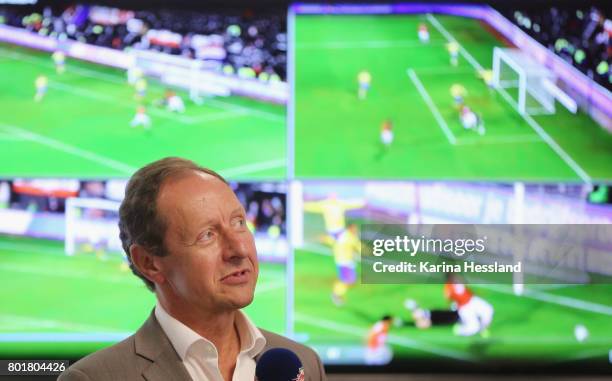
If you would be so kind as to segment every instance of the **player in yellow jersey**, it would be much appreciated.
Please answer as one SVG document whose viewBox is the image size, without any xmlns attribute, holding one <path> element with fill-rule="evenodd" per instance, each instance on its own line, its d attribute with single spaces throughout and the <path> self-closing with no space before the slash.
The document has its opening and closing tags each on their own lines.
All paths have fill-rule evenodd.
<svg viewBox="0 0 612 381">
<path fill-rule="evenodd" d="M 490 90 L 494 90 L 493 71 L 491 70 L 487 70 L 483 69 L 478 71 L 478 76 L 483 80 Z"/>
<path fill-rule="evenodd" d="M 136 82 L 134 86 L 136 91 L 135 95 L 135 99 L 139 101 L 145 100 L 144 99 L 146 95 L 148 84 L 145 78 L 141 78 L 136 81 Z"/>
<path fill-rule="evenodd" d="M 455 106 L 457 110 L 460 110 L 464 104 L 464 98 L 467 94 L 467 90 L 461 84 L 455 83 L 450 88 L 450 93 L 453 98 Z"/>
<path fill-rule="evenodd" d="M 358 83 L 358 98 L 362 100 L 366 98 L 370 87 L 371 81 L 371 75 L 368 71 L 364 70 L 363 70 L 358 73 L 357 79 Z"/>
<path fill-rule="evenodd" d="M 52 59 L 55 65 L 56 73 L 59 74 L 63 74 L 65 71 L 65 54 L 61 51 L 57 50 L 59 51 L 55 51 L 52 55 Z"/>
<path fill-rule="evenodd" d="M 327 235 L 324 239 L 325 243 L 332 245 L 340 236 L 346 228 L 345 212 L 349 210 L 362 208 L 365 206 L 365 202 L 361 200 L 342 200 L 338 199 L 336 194 L 332 192 L 327 199 L 318 201 L 304 202 L 304 211 L 314 213 L 321 213 L 323 217 Z"/>
<path fill-rule="evenodd" d="M 332 301 L 338 306 L 343 305 L 349 288 L 355 284 L 357 278 L 356 271 L 356 259 L 361 250 L 361 243 L 358 234 L 356 224 L 350 224 L 339 236 L 333 246 L 333 253 L 337 271 L 337 278 L 334 283 L 332 293 Z"/>
<path fill-rule="evenodd" d="M 135 85 L 138 80 L 142 79 L 144 74 L 141 68 L 135 65 L 131 66 L 127 69 L 127 80 L 129 85 Z"/>
<path fill-rule="evenodd" d="M 43 98 L 46 93 L 48 85 L 48 81 L 47 77 L 43 75 L 40 75 L 36 78 L 35 83 L 35 88 L 36 90 L 34 98 L 35 101 L 38 102 L 42 101 Z"/>
<path fill-rule="evenodd" d="M 450 55 L 450 62 L 452 66 L 457 66 L 458 64 L 458 58 L 460 47 L 458 43 L 454 41 L 452 41 L 445 45 Z"/>
</svg>

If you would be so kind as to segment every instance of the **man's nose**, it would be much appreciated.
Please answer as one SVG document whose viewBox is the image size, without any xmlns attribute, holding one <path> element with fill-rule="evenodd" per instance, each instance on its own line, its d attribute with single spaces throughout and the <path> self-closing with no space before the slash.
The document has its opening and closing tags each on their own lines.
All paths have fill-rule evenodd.
<svg viewBox="0 0 612 381">
<path fill-rule="evenodd" d="M 232 261 L 240 260 L 248 256 L 249 252 L 249 247 L 248 243 L 250 239 L 252 239 L 251 233 L 247 230 L 243 231 L 237 231 L 231 228 L 225 228 L 223 233 L 224 237 L 224 246 L 223 255 L 225 260 Z"/>
</svg>

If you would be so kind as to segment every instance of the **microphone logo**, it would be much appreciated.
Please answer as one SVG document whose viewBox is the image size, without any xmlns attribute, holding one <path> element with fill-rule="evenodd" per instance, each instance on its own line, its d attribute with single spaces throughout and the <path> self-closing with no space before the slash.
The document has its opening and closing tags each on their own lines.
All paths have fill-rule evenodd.
<svg viewBox="0 0 612 381">
<path fill-rule="evenodd" d="M 305 368 L 301 367 L 299 368 L 299 372 L 296 378 L 295 378 L 291 381 L 304 381 L 305 379 L 304 369 Z"/>
</svg>

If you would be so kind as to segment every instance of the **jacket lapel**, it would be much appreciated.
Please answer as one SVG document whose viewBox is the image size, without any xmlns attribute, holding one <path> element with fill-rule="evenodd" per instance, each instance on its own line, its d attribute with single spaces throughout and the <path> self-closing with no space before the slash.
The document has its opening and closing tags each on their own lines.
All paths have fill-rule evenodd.
<svg viewBox="0 0 612 381">
<path fill-rule="evenodd" d="M 151 362 L 143 368 L 143 377 L 148 381 L 190 381 L 191 378 L 175 350 L 159 324 L 153 312 L 141 328 L 135 333 L 135 350 L 137 354 Z"/>
</svg>

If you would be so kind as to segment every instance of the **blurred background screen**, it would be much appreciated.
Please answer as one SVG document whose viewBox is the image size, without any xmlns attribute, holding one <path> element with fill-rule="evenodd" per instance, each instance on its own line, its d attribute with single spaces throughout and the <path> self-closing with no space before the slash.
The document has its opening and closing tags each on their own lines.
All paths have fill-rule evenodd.
<svg viewBox="0 0 612 381">
<path fill-rule="evenodd" d="M 355 4 L 275 1 L 192 2 L 82 1 L 0 0 L 0 299 L 0 358 L 79 358 L 123 339 L 137 330 L 155 304 L 155 298 L 131 272 L 118 236 L 118 211 L 128 179 L 137 168 L 168 155 L 188 158 L 225 176 L 245 208 L 262 265 L 255 302 L 246 310 L 258 326 L 286 335 L 313 347 L 332 371 L 409 372 L 612 371 L 612 308 L 611 237 L 598 237 L 599 257 L 585 257 L 574 267 L 598 282 L 543 284 L 464 284 L 461 293 L 444 284 L 362 284 L 360 256 L 363 224 L 612 224 L 612 73 L 610 66 L 612 23 L 609 5 L 595 2 L 499 1 L 444 4 L 425 2 Z M 483 304 L 475 330 L 463 330 L 461 308 L 471 297 Z"/>
</svg>

